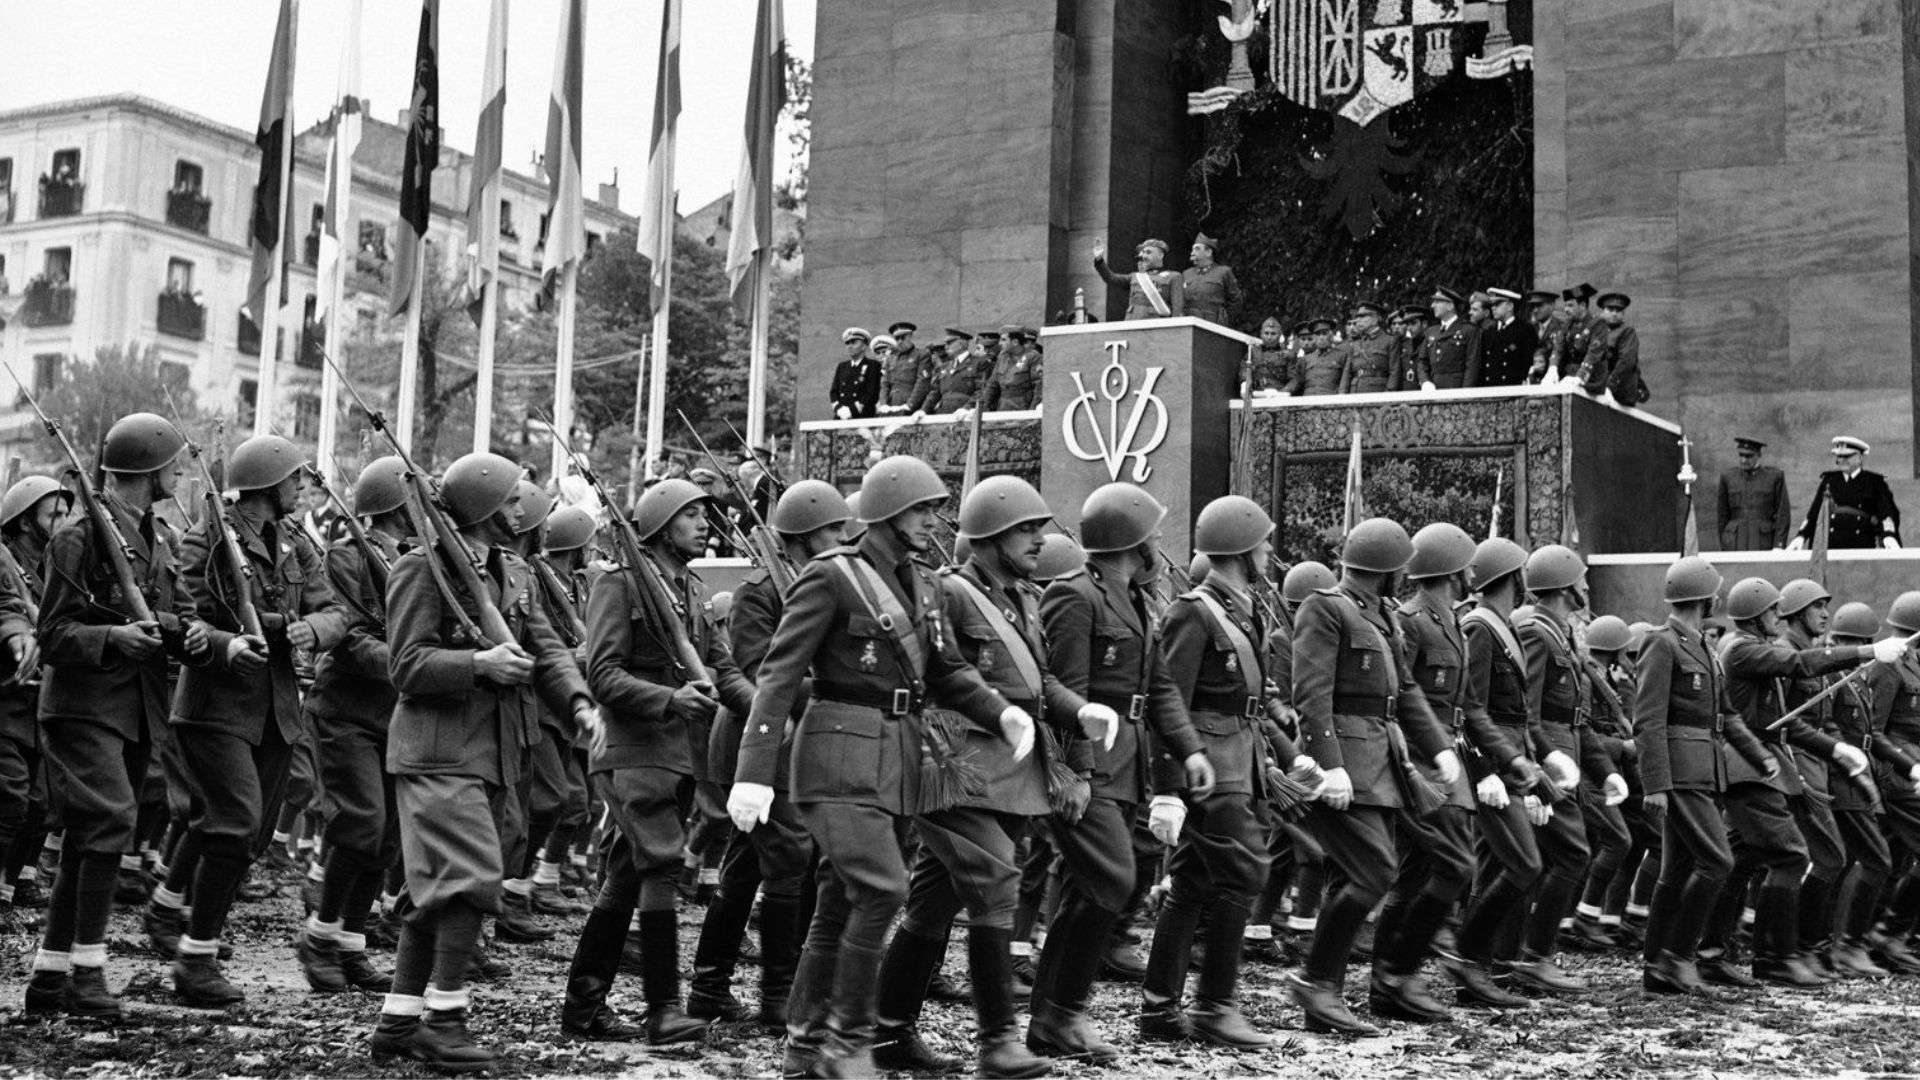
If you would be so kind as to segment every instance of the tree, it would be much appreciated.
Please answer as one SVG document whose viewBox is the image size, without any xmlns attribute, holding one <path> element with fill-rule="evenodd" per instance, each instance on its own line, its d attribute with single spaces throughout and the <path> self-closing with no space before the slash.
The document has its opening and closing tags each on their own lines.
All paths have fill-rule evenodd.
<svg viewBox="0 0 1920 1080">
<path fill-rule="evenodd" d="M 158 351 L 135 344 L 101 347 L 90 361 L 72 357 L 62 364 L 58 381 L 39 400 L 48 415 L 60 422 L 79 454 L 91 458 L 113 422 L 131 412 L 145 411 L 172 418 L 168 393 L 179 410 L 188 438 L 207 439 L 206 433 L 196 430 L 216 420 L 216 414 L 201 412 L 186 366 L 161 362 Z M 62 453 L 48 440 L 36 438 L 27 457 L 28 464 L 37 471 L 57 471 L 67 466 Z"/>
</svg>

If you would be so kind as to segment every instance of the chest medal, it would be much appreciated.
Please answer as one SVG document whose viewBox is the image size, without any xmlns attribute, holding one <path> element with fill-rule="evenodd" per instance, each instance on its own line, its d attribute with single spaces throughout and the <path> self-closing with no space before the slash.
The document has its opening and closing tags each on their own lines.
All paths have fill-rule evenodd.
<svg viewBox="0 0 1920 1080">
<path fill-rule="evenodd" d="M 1229 653 L 1225 658 L 1225 668 L 1227 672 L 1237 674 L 1239 670 L 1237 655 Z"/>
<path fill-rule="evenodd" d="M 1104 653 L 1102 660 L 1103 666 L 1113 666 L 1118 662 L 1117 645 L 1109 644 Z"/>
<path fill-rule="evenodd" d="M 879 664 L 876 642 L 868 641 L 858 661 L 862 670 L 869 672 L 877 671 Z"/>
<path fill-rule="evenodd" d="M 994 650 L 991 644 L 981 645 L 978 655 L 976 666 L 983 675 L 990 671 L 994 662 Z"/>
</svg>

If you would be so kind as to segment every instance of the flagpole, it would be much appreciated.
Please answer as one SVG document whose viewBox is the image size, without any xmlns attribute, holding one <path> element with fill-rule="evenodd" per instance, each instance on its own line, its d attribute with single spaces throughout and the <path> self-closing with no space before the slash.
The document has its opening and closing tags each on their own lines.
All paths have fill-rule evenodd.
<svg viewBox="0 0 1920 1080">
<path fill-rule="evenodd" d="M 281 295 L 292 232 L 288 216 L 290 207 L 294 132 L 292 105 L 294 80 L 293 68 L 297 58 L 297 36 L 299 0 L 290 0 L 288 35 L 288 74 L 280 143 L 278 231 L 262 312 L 260 368 L 256 385 L 256 404 L 253 435 L 271 434 L 278 377 L 278 347 Z"/>
<path fill-rule="evenodd" d="M 357 241 L 350 250 L 346 227 L 351 220 L 352 146 L 344 144 L 343 135 L 348 124 L 347 109 L 358 110 L 361 90 L 358 56 L 361 40 L 363 8 L 361 0 L 352 0 L 349 6 L 346 41 L 343 46 L 340 85 L 336 94 L 332 152 L 327 182 L 330 188 L 337 183 L 334 225 L 339 230 L 330 277 L 326 327 L 328 349 L 339 354 L 345 341 L 347 262 L 349 250 L 357 252 Z M 321 365 L 321 398 L 316 456 L 320 475 L 336 482 L 341 479 L 334 460 L 338 436 L 338 411 L 336 405 L 340 393 L 339 374 L 332 364 Z M 354 141 L 358 140 L 357 120 Z"/>
<path fill-rule="evenodd" d="M 570 440 L 574 410 L 572 380 L 574 357 L 575 315 L 579 259 L 572 259 L 565 264 L 562 271 L 556 350 L 556 368 L 553 407 L 554 426 L 551 457 L 550 476 L 556 480 L 565 475 L 568 456 L 566 443 Z"/>
<path fill-rule="evenodd" d="M 751 328 L 746 431 L 749 452 L 764 444 L 766 435 L 766 386 L 768 370 L 768 351 L 771 277 L 770 268 L 771 249 L 770 245 L 762 248 L 755 256 L 754 274 L 755 278 Z"/>
<path fill-rule="evenodd" d="M 420 358 L 420 341 L 427 261 L 427 244 L 425 236 L 421 236 L 413 246 L 413 290 L 408 302 L 405 336 L 403 340 L 394 432 L 402 448 L 411 456 L 414 420 L 416 414 L 418 373 Z M 412 228 L 402 221 L 401 228 Z"/>
<path fill-rule="evenodd" d="M 491 426 L 494 395 L 494 365 L 497 329 L 497 298 L 498 286 L 495 274 L 489 274 L 483 280 L 482 311 L 478 342 L 473 447 L 475 453 L 485 453 L 491 450 Z"/>
</svg>

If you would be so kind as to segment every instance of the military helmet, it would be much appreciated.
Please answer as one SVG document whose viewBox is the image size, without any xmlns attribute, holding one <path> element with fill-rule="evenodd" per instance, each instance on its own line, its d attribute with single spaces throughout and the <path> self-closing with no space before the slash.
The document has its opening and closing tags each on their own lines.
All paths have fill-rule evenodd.
<svg viewBox="0 0 1920 1080">
<path fill-rule="evenodd" d="M 1024 480 L 1007 474 L 982 479 L 967 495 L 960 508 L 958 533 L 969 540 L 990 538 L 1024 523 L 1048 520 L 1054 515 L 1038 491 Z"/>
<path fill-rule="evenodd" d="M 847 521 L 854 515 L 847 500 L 832 484 L 816 479 L 803 479 L 793 484 L 779 499 L 770 513 L 769 526 L 776 532 L 790 536 L 801 536 L 830 525 Z"/>
<path fill-rule="evenodd" d="M 1830 632 L 1837 637 L 1847 637 L 1871 640 L 1878 634 L 1881 626 L 1880 620 L 1868 604 L 1856 601 L 1843 604 L 1833 615 L 1830 625 Z"/>
<path fill-rule="evenodd" d="M 523 513 L 516 535 L 525 535 L 533 532 L 545 522 L 552 512 L 557 500 L 540 486 L 523 478 L 516 487 L 516 492 L 520 497 Z"/>
<path fill-rule="evenodd" d="M 485 451 L 463 455 L 450 464 L 441 483 L 442 498 L 455 527 L 465 528 L 483 521 L 501 509 L 513 494 L 522 476 L 522 468 L 503 456 Z"/>
<path fill-rule="evenodd" d="M 308 464 L 306 455 L 292 442 L 278 435 L 264 434 L 250 437 L 234 449 L 227 464 L 226 483 L 228 488 L 239 491 L 257 490 L 270 488 L 280 483 Z"/>
<path fill-rule="evenodd" d="M 1754 619 L 1776 604 L 1781 598 L 1780 590 L 1764 579 L 1757 577 L 1748 577 L 1737 582 L 1728 591 L 1725 614 L 1735 621 Z"/>
<path fill-rule="evenodd" d="M 4 528 L 32 510 L 44 497 L 57 494 L 64 497 L 69 508 L 73 502 L 73 494 L 51 477 L 35 475 L 23 478 L 10 487 L 0 499 L 0 528 Z"/>
<path fill-rule="evenodd" d="M 1385 518 L 1372 518 L 1358 524 L 1347 537 L 1342 547 L 1341 561 L 1346 568 L 1367 572 L 1394 572 L 1405 568 L 1413 554 L 1412 542 L 1402 525 Z"/>
<path fill-rule="evenodd" d="M 1092 492 L 1082 504 L 1080 544 L 1087 553 L 1105 553 L 1129 550 L 1152 539 L 1169 510 L 1144 489 L 1130 483 L 1116 482 L 1104 485 Z"/>
<path fill-rule="evenodd" d="M 1476 592 L 1483 592 L 1500 579 L 1525 569 L 1528 557 L 1526 551 L 1516 543 L 1503 537 L 1492 537 L 1479 543 L 1468 567 L 1469 587 Z"/>
<path fill-rule="evenodd" d="M 405 504 L 408 498 L 409 480 L 405 465 L 397 455 L 389 455 L 374 460 L 363 467 L 355 482 L 352 492 L 352 510 L 356 515 L 369 517 L 390 512 Z"/>
<path fill-rule="evenodd" d="M 1190 580 L 1197 583 L 1204 580 L 1211 572 L 1213 568 L 1212 558 L 1204 552 L 1194 554 L 1190 562 L 1187 573 Z"/>
<path fill-rule="evenodd" d="M 1670 566 L 1665 576 L 1664 597 L 1670 604 L 1707 599 L 1716 595 L 1723 579 L 1714 567 L 1702 557 L 1696 555 L 1682 558 Z"/>
<path fill-rule="evenodd" d="M 1242 555 L 1254 551 L 1275 530 L 1275 524 L 1266 512 L 1251 499 L 1238 495 L 1226 495 L 1209 502 L 1201 511 L 1196 521 L 1194 547 L 1200 553 L 1215 557 Z"/>
<path fill-rule="evenodd" d="M 636 532 L 642 541 L 652 540 L 682 510 L 691 504 L 713 498 L 708 492 L 693 482 L 680 478 L 668 478 L 648 487 L 641 495 L 634 508 L 633 519 Z"/>
<path fill-rule="evenodd" d="M 850 517 L 847 522 L 846 529 L 846 543 L 855 545 L 868 531 L 867 525 L 859 516 L 860 511 L 861 493 L 857 491 L 845 497 Z"/>
<path fill-rule="evenodd" d="M 1086 553 L 1072 537 L 1058 533 L 1045 535 L 1037 564 L 1032 576 L 1036 581 L 1050 581 L 1080 569 L 1086 562 Z"/>
<path fill-rule="evenodd" d="M 566 506 L 553 511 L 547 521 L 547 531 L 544 541 L 544 551 L 551 554 L 575 550 L 585 546 L 592 537 L 597 528 L 597 523 L 592 513 L 578 506 Z"/>
<path fill-rule="evenodd" d="M 1331 569 L 1318 561 L 1305 561 L 1289 569 L 1282 582 L 1282 599 L 1290 603 L 1301 603 L 1315 590 L 1334 587 L 1338 580 Z"/>
<path fill-rule="evenodd" d="M 862 481 L 860 492 L 862 496 L 859 519 L 868 525 L 888 520 L 923 503 L 946 501 L 950 496 L 949 490 L 930 465 L 916 457 L 902 454 L 885 458 L 870 469 Z"/>
<path fill-rule="evenodd" d="M 1525 587 L 1529 592 L 1540 593 L 1578 585 L 1585 576 L 1586 566 L 1578 554 L 1569 548 L 1558 544 L 1548 544 L 1534 551 L 1527 559 L 1523 579 Z"/>
<path fill-rule="evenodd" d="M 1806 578 L 1800 578 L 1789 582 L 1780 592 L 1780 612 L 1782 616 L 1790 617 L 1797 614 L 1817 602 L 1832 599 L 1831 593 L 1817 582 Z"/>
<path fill-rule="evenodd" d="M 1889 626 L 1910 634 L 1920 630 L 1920 591 L 1906 591 L 1896 598 L 1890 607 L 1885 621 Z"/>
<path fill-rule="evenodd" d="M 110 473 L 139 474 L 157 470 L 170 464 L 186 446 L 186 439 L 171 422 L 153 413 L 139 412 L 121 418 L 110 427 L 103 444 L 101 467 Z"/>
<path fill-rule="evenodd" d="M 1630 638 L 1627 645 L 1627 652 L 1637 655 L 1644 647 L 1648 636 L 1655 628 L 1651 623 L 1639 621 L 1629 624 Z"/>
<path fill-rule="evenodd" d="M 1414 580 L 1448 576 L 1466 569 L 1475 553 L 1475 543 L 1464 530 L 1451 523 L 1435 522 L 1420 529 L 1412 536 L 1413 556 L 1407 567 L 1407 578 Z"/>
<path fill-rule="evenodd" d="M 1626 648 L 1632 640 L 1632 632 L 1625 621 L 1615 615 L 1604 615 L 1592 620 L 1586 628 L 1586 638 L 1589 650 L 1597 652 L 1616 652 Z"/>
<path fill-rule="evenodd" d="M 712 595 L 709 600 L 709 604 L 713 618 L 717 621 L 726 620 L 730 615 L 734 600 L 734 593 L 730 591 L 721 591 Z"/>
</svg>

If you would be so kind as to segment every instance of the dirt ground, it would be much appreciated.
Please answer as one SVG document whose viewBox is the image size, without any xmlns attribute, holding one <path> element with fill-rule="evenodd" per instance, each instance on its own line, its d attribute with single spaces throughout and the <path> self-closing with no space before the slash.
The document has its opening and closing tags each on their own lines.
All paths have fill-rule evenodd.
<svg viewBox="0 0 1920 1080">
<path fill-rule="evenodd" d="M 1094 1010 L 1107 1035 L 1130 1053 L 1116 1068 L 1061 1065 L 1055 1075 L 1074 1077 L 1180 1077 L 1184 1080 L 1236 1076 L 1603 1077 L 1659 1075 L 1859 1076 L 1920 1073 L 1920 979 L 1854 981 L 1817 992 L 1755 991 L 1720 1001 L 1678 1000 L 1644 994 L 1626 957 L 1574 956 L 1569 964 L 1599 987 L 1586 999 L 1547 1002 L 1507 1015 L 1461 1010 L 1451 1022 L 1428 1027 L 1394 1022 L 1383 1037 L 1355 1041 L 1305 1034 L 1272 965 L 1249 965 L 1245 998 L 1251 1019 L 1283 1040 L 1271 1050 L 1251 1055 L 1135 1041 L 1131 1021 L 1138 988 L 1103 983 Z M 379 999 L 363 994 L 320 995 L 307 991 L 288 942 L 300 909 L 291 884 L 277 896 L 237 908 L 232 936 L 239 953 L 229 969 L 249 1000 L 224 1014 L 175 1007 L 163 963 L 145 948 L 134 912 L 115 914 L 108 981 L 124 989 L 129 1015 L 115 1026 L 24 1018 L 18 1011 L 33 942 L 23 934 L 8 938 L 0 979 L 0 1074 L 11 1076 L 255 1077 L 433 1075 L 414 1065 L 375 1066 L 363 1048 Z M 473 1028 L 505 1055 L 496 1076 L 777 1077 L 778 1039 L 749 1025 L 716 1026 L 704 1044 L 656 1051 L 640 1046 L 572 1041 L 558 1030 L 557 1007 L 577 918 L 557 921 L 563 933 L 550 944 L 500 947 L 517 971 L 510 981 L 476 988 Z M 930 1003 L 922 1030 L 935 1050 L 970 1058 L 972 1021 L 965 1004 Z M 700 908 L 683 912 L 683 963 L 691 956 Z M 637 984 L 623 977 L 614 1004 L 638 1012 Z M 962 934 L 956 932 L 947 970 L 964 977 Z M 742 997 L 751 1001 L 756 972 L 744 965 Z"/>
</svg>

